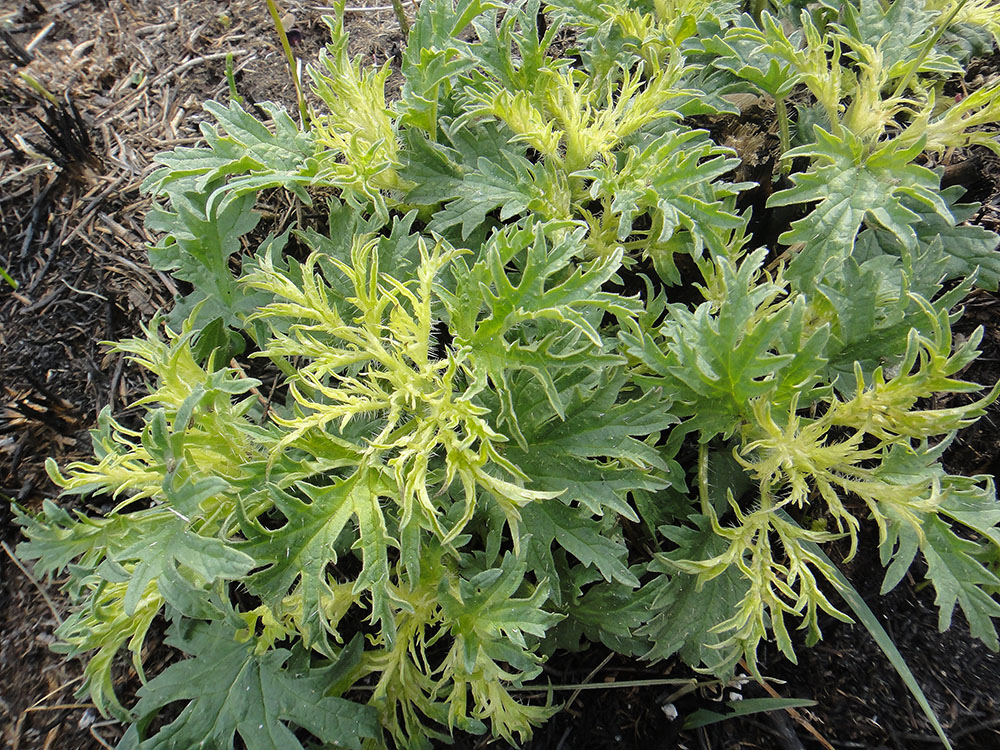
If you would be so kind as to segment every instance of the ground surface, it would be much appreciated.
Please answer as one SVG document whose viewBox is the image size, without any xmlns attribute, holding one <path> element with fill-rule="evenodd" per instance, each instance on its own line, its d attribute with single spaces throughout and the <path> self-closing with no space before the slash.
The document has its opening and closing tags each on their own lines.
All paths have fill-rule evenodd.
<svg viewBox="0 0 1000 750">
<path fill-rule="evenodd" d="M 12 22 L 0 43 L 0 183 L 0 265 L 21 283 L 16 293 L 0 288 L 0 492 L 34 508 L 53 491 L 42 466 L 47 455 L 64 462 L 89 455 L 88 429 L 104 405 L 128 419 L 127 405 L 143 393 L 143 380 L 119 356 L 107 357 L 101 341 L 129 336 L 174 294 L 171 280 L 151 270 L 145 260 L 143 219 L 148 203 L 138 188 L 154 153 L 196 140 L 201 101 L 226 96 L 225 55 L 233 53 L 240 91 L 249 101 L 291 102 L 289 79 L 264 3 L 253 0 L 81 0 L 1 1 L 0 18 Z M 801 651 L 798 668 L 769 653 L 762 662 L 776 694 L 818 701 L 812 709 L 729 722 L 682 733 L 680 719 L 699 707 L 716 707 L 719 695 L 703 689 L 676 696 L 677 686 L 615 687 L 609 683 L 660 678 L 690 680 L 691 672 L 675 662 L 650 666 L 593 650 L 582 655 L 556 654 L 547 667 L 553 683 L 594 683 L 602 688 L 555 696 L 568 707 L 537 732 L 530 748 L 910 748 L 933 747 L 937 741 L 913 700 L 864 629 L 832 622 L 820 647 Z M 5 502 L 0 508 L 0 737 L 13 750 L 87 750 L 113 746 L 122 732 L 119 724 L 103 720 L 88 702 L 74 698 L 83 665 L 50 652 L 51 631 L 67 610 L 56 585 L 36 582 L 12 557 L 17 533 Z M 1000 659 L 970 638 L 962 621 L 946 634 L 938 633 L 932 592 L 908 580 L 889 596 L 879 599 L 871 539 L 848 572 L 897 643 L 957 748 L 1000 748 Z M 960 332 L 985 325 L 984 354 L 965 376 L 992 385 L 1000 372 L 1000 298 L 978 292 L 969 301 Z M 996 474 L 1000 459 L 996 409 L 952 446 L 948 459 L 951 471 Z M 63 169 L 30 154 L 49 146 L 37 120 L 48 118 L 22 74 L 28 74 L 61 101 L 70 94 L 84 128 L 76 128 L 72 108 L 47 116 L 56 129 L 90 134 L 66 145 L 74 165 Z M 391 12 L 351 12 L 348 22 L 356 50 L 376 64 L 396 56 L 400 37 Z M 285 1 L 298 53 L 306 62 L 315 57 L 326 35 L 319 9 Z M 998 223 L 996 166 L 978 157 L 960 178 L 985 204 L 977 220 L 993 229 Z M 138 685 L 135 677 L 122 666 L 119 685 L 125 697 Z M 162 646 L 151 655 L 151 673 L 171 656 Z M 767 695 L 758 685 L 729 688 L 750 697 Z M 486 740 L 458 737 L 457 747 L 482 748 Z M 991 60 L 970 71 L 970 77 L 989 74 L 996 66 Z"/>
</svg>

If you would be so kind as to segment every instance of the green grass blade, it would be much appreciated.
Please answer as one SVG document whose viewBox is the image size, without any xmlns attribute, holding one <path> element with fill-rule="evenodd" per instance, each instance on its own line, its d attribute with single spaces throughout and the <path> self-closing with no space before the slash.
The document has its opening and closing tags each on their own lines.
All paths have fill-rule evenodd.
<svg viewBox="0 0 1000 750">
<path fill-rule="evenodd" d="M 867 629 L 914 697 L 944 746 L 949 750 L 953 748 L 926 697 L 904 659 L 889 635 L 878 621 L 877 617 L 854 587 L 817 545 L 803 541 L 802 546 L 830 566 L 833 571 L 834 580 L 840 585 L 840 595 L 853 611 L 862 625 Z M 790 517 L 782 513 L 785 519 L 791 521 Z"/>
<path fill-rule="evenodd" d="M 19 284 L 9 275 L 4 267 L 0 265 L 0 279 L 8 283 L 12 288 L 12 289 L 17 290 Z"/>
<path fill-rule="evenodd" d="M 808 707 L 816 705 L 816 701 L 804 699 L 788 698 L 759 698 L 725 702 L 726 712 L 724 714 L 704 709 L 699 709 L 688 716 L 683 725 L 684 730 L 697 728 L 717 723 L 733 718 L 772 711 L 794 708 Z"/>
</svg>

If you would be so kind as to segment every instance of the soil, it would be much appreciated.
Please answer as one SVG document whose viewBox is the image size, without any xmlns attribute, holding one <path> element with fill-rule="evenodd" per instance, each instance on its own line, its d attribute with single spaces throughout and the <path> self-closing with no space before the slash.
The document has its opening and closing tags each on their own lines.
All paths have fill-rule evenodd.
<svg viewBox="0 0 1000 750">
<path fill-rule="evenodd" d="M 227 97 L 226 54 L 232 52 L 239 92 L 251 102 L 270 100 L 295 108 L 289 74 L 265 6 L 256 0 L 1 0 L 0 54 L 0 266 L 21 283 L 16 292 L 0 284 L 0 491 L 31 510 L 56 493 L 43 468 L 48 455 L 61 464 L 91 455 L 88 432 L 103 407 L 128 420 L 129 404 L 145 392 L 142 376 L 100 342 L 132 336 L 156 309 L 168 307 L 176 290 L 169 278 L 148 267 L 143 217 L 150 204 L 139 188 L 156 152 L 197 141 L 202 101 Z M 681 731 L 682 719 L 698 708 L 722 711 L 718 698 L 767 696 L 753 681 L 716 691 L 699 689 L 677 696 L 677 687 L 614 687 L 611 683 L 662 678 L 684 680 L 698 677 L 676 661 L 651 665 L 593 649 L 580 654 L 558 653 L 546 667 L 553 683 L 591 683 L 598 688 L 555 697 L 568 705 L 536 733 L 529 748 L 714 748 L 924 748 L 939 743 L 914 700 L 864 628 L 830 621 L 820 646 L 800 649 L 797 667 L 766 650 L 760 660 L 772 694 L 815 700 L 814 707 L 726 721 L 693 731 Z M 88 750 L 114 746 L 124 730 L 74 694 L 82 679 L 82 663 L 51 652 L 52 630 L 69 610 L 56 585 L 38 581 L 13 556 L 19 533 L 5 502 L 0 510 L 0 721 L 4 745 L 15 750 Z M 971 637 L 959 615 L 949 631 L 939 634 L 932 590 L 910 577 L 888 596 L 879 597 L 875 544 L 869 538 L 849 572 L 910 666 L 956 748 L 1000 748 L 1000 659 Z M 990 386 L 1000 378 L 1000 296 L 978 291 L 969 298 L 958 334 L 985 326 L 984 353 L 963 375 Z M 996 475 L 1000 462 L 999 410 L 995 405 L 984 419 L 960 435 L 947 455 L 949 471 Z M 355 50 L 376 64 L 398 57 L 401 35 L 391 11 L 351 12 L 348 22 Z M 1000 226 L 997 160 L 974 155 L 976 168 L 953 172 L 985 205 L 976 220 L 992 230 Z M 306 63 L 315 58 L 328 33 L 314 5 L 285 1 L 296 52 Z M 129 668 L 121 666 L 118 687 L 127 698 L 139 684 Z M 459 736 L 457 748 L 503 746 L 480 738 Z M 165 647 L 153 647 L 151 674 L 172 656 Z M 39 82 L 55 101 L 47 103 L 27 83 Z M 977 62 L 976 75 L 995 72 L 995 61 Z M 40 121 L 61 137 L 49 143 Z"/>
</svg>

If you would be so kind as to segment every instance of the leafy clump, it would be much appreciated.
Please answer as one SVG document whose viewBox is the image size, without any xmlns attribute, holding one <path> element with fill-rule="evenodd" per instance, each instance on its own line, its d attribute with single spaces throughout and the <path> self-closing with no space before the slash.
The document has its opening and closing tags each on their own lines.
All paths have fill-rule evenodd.
<svg viewBox="0 0 1000 750">
<path fill-rule="evenodd" d="M 49 470 L 66 495 L 110 494 L 119 504 L 101 518 L 70 512 L 50 500 L 35 517 L 19 512 L 28 537 L 18 550 L 48 575 L 64 570 L 78 610 L 59 630 L 61 650 L 89 656 L 85 687 L 100 709 L 134 720 L 122 748 L 194 746 L 284 748 L 308 745 L 428 747 L 460 730 L 523 741 L 557 706 L 519 697 L 556 647 L 581 648 L 592 642 L 652 660 L 674 656 L 725 679 L 768 638 L 794 661 L 796 625 L 812 645 L 829 617 L 846 620 L 843 577 L 820 547 L 854 556 L 866 534 L 877 535 L 886 592 L 912 570 L 935 586 L 942 630 L 960 607 L 974 634 L 997 649 L 999 516 L 991 479 L 949 475 L 940 460 L 955 432 L 979 418 L 999 394 L 961 379 L 983 333 L 955 340 L 956 305 L 974 285 L 997 288 L 996 235 L 962 224 L 972 213 L 956 189 L 941 190 L 934 155 L 993 141 L 977 127 L 1000 119 L 995 86 L 946 102 L 941 85 L 967 59 L 955 36 L 972 27 L 996 36 L 997 13 L 986 3 L 863 2 L 743 14 L 735 1 L 487 4 L 476 0 L 425 0 L 402 58 L 403 95 L 386 102 L 387 66 L 373 72 L 349 57 L 343 19 L 330 19 L 332 43 L 310 74 L 316 103 L 302 124 L 272 106 L 263 122 L 237 104 L 206 103 L 205 145 L 164 153 L 145 187 L 161 201 L 148 220 L 162 234 L 150 261 L 193 287 L 167 316 L 153 319 L 141 337 L 113 344 L 149 371 L 154 382 L 135 431 L 104 413 L 94 434 L 95 459 Z M 739 159 L 705 124 L 739 117 L 731 93 L 770 96 L 781 133 L 768 206 L 797 209 L 773 248 L 757 247 L 744 206 L 754 185 L 733 178 Z M 145 636 L 158 618 L 169 621 L 167 643 L 188 655 L 145 684 L 131 712 L 118 703 L 110 674 L 116 654 L 127 647 L 141 675 Z M 301 219 L 244 254 L 258 192 L 283 189 L 302 203 Z M 161 710 L 179 700 L 185 707 L 163 726 Z"/>
</svg>

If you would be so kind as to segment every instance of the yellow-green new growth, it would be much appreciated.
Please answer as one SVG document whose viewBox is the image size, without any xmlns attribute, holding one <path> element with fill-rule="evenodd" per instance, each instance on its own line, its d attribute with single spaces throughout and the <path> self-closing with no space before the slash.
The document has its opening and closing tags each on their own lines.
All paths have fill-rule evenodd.
<svg viewBox="0 0 1000 750">
<path fill-rule="evenodd" d="M 362 237 L 355 240 L 350 265 L 315 253 L 303 264 L 301 285 L 277 269 L 270 259 L 263 260 L 258 271 L 247 277 L 248 284 L 274 293 L 280 300 L 265 307 L 254 317 L 275 322 L 277 331 L 263 356 L 308 358 L 288 387 L 296 408 L 294 416 L 274 418 L 287 432 L 277 445 L 272 460 L 312 430 L 344 429 L 356 417 L 376 417 L 382 421 L 381 430 L 368 440 L 362 463 L 373 468 L 384 464 L 395 479 L 403 527 L 416 517 L 421 526 L 433 531 L 446 544 L 459 535 L 476 510 L 478 492 L 488 491 L 503 510 L 517 538 L 518 508 L 530 502 L 554 497 L 553 493 L 536 492 L 520 486 L 523 474 L 502 456 L 496 445 L 505 441 L 483 418 L 488 410 L 473 403 L 470 394 L 457 383 L 464 352 L 446 351 L 441 358 L 431 357 L 435 276 L 462 252 L 440 241 L 430 248 L 421 239 L 418 278 L 405 284 L 379 269 L 377 241 Z M 347 280 L 353 293 L 342 301 L 357 314 L 345 321 L 327 283 L 316 271 L 321 260 L 332 264 Z M 464 499 L 464 514 L 447 531 L 440 526 L 440 515 L 450 504 L 446 495 L 456 479 L 461 483 Z M 433 456 L 444 458 L 444 474 L 429 469 Z M 486 470 L 489 465 L 509 478 L 505 479 Z M 279 330 L 283 320 L 288 332 Z"/>
<path fill-rule="evenodd" d="M 661 118 L 675 115 L 664 107 L 669 100 L 687 93 L 675 87 L 686 69 L 679 55 L 675 55 L 664 65 L 651 65 L 649 71 L 620 71 L 618 77 L 598 81 L 580 71 L 563 68 L 542 70 L 535 90 L 513 92 L 493 82 L 486 82 L 481 90 L 473 91 L 474 105 L 471 114 L 496 118 L 507 124 L 517 139 L 527 143 L 569 175 L 586 168 L 598 157 L 607 155 L 627 137 L 643 126 Z"/>
<path fill-rule="evenodd" d="M 126 340 L 113 344 L 113 350 L 127 354 L 133 361 L 156 376 L 156 388 L 135 404 L 161 409 L 164 416 L 163 426 L 183 434 L 182 453 L 167 457 L 150 453 L 152 442 L 144 438 L 145 433 L 127 429 L 108 414 L 102 414 L 94 439 L 97 462 L 72 462 L 62 473 L 50 458 L 46 465 L 50 477 L 66 492 L 76 494 L 108 492 L 117 497 L 124 495 L 126 499 L 115 508 L 115 513 L 138 501 L 160 495 L 168 476 L 212 476 L 230 478 L 238 476 L 243 465 L 258 458 L 257 451 L 243 429 L 254 398 L 234 402 L 231 396 L 252 389 L 259 382 L 248 379 L 239 379 L 235 370 L 214 370 L 211 360 L 205 368 L 196 362 L 191 348 L 195 335 L 188 320 L 180 334 L 165 328 L 165 339 L 159 336 L 160 318 L 155 318 L 144 328 L 145 337 Z"/>
<path fill-rule="evenodd" d="M 348 35 L 343 28 L 343 16 L 323 18 L 330 27 L 332 40 L 320 54 L 318 68 L 310 66 L 308 72 L 314 83 L 314 91 L 326 105 L 327 113 L 313 116 L 310 126 L 319 148 L 319 179 L 355 191 L 373 201 L 377 210 L 386 211 L 382 191 L 404 188 L 397 171 L 400 164 L 398 135 L 394 115 L 386 105 L 385 86 L 392 69 L 387 61 L 380 69 L 363 69 L 359 58 L 351 59 L 348 54 Z"/>
<path fill-rule="evenodd" d="M 757 642 L 766 637 L 768 621 L 783 652 L 795 658 L 783 619 L 787 615 L 801 617 L 813 641 L 820 637 L 816 617 L 819 609 L 844 619 L 818 586 L 821 578 L 836 586 L 832 570 L 802 543 L 824 543 L 845 535 L 850 539 L 849 558 L 856 552 L 860 524 L 855 499 L 860 500 L 878 527 L 880 543 L 885 544 L 890 523 L 905 524 L 923 543 L 926 520 L 939 514 L 951 495 L 937 473 L 927 472 L 895 477 L 886 467 L 891 451 L 915 454 L 911 440 L 943 436 L 976 419 L 1000 394 L 1000 384 L 981 399 L 964 406 L 938 410 L 913 408 L 919 398 L 935 392 L 966 392 L 980 387 L 951 377 L 975 356 L 976 335 L 952 353 L 948 314 L 926 310 L 933 325 L 930 339 L 911 332 L 908 350 L 895 377 L 887 379 L 880 368 L 868 386 L 858 367 L 857 393 L 851 400 L 830 399 L 822 416 L 812 418 L 801 415 L 794 397 L 781 424 L 768 397 L 756 398 L 752 405 L 753 422 L 744 427 L 743 442 L 736 452 L 736 459 L 758 483 L 759 507 L 747 513 L 730 497 L 736 524 L 724 528 L 710 504 L 702 502 L 716 534 L 730 542 L 727 551 L 711 559 L 676 563 L 680 569 L 698 576 L 700 581 L 710 580 L 735 564 L 751 585 L 734 617 L 718 626 L 718 631 L 731 633 L 725 644 L 740 643 L 752 663 Z M 796 508 L 812 516 L 829 516 L 836 524 L 836 533 L 802 529 L 778 512 L 783 508 Z M 836 442 L 829 437 L 835 426 L 854 430 L 847 438 Z"/>
<path fill-rule="evenodd" d="M 965 24 L 986 29 L 993 37 L 996 44 L 1000 45 L 1000 10 L 992 0 L 967 0 L 963 3 L 959 0 L 925 0 L 924 7 L 928 10 L 944 13 L 949 12 L 958 5 L 952 22 L 957 25 Z"/>
</svg>

